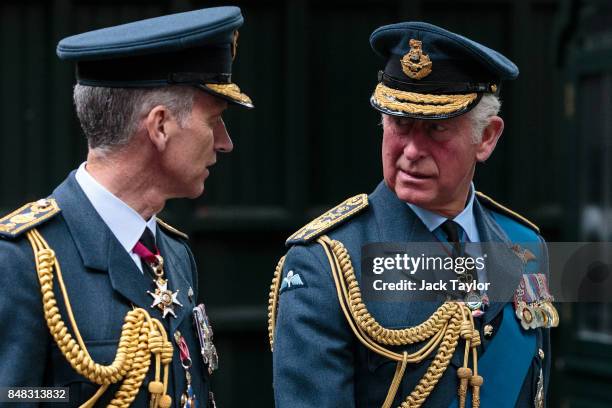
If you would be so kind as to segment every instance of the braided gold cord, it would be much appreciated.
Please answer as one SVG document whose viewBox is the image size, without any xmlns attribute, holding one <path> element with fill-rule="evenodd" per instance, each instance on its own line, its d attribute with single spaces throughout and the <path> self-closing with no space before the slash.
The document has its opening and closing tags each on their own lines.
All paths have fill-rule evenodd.
<svg viewBox="0 0 612 408">
<path fill-rule="evenodd" d="M 397 90 L 387 87 L 382 84 L 378 84 L 374 92 L 374 101 L 385 108 L 397 111 L 415 114 L 432 115 L 446 114 L 455 112 L 465 108 L 477 98 L 477 93 L 463 94 L 444 95 L 422 94 Z"/>
<path fill-rule="evenodd" d="M 382 408 L 390 408 L 392 404 L 404 374 L 407 364 L 408 354 L 404 351 L 402 361 L 397 364 L 393 379 L 388 391 L 387 397 L 383 403 Z"/>
<path fill-rule="evenodd" d="M 173 351 L 162 324 L 157 319 L 152 319 L 145 309 L 135 308 L 126 314 L 122 328 L 118 348 L 113 362 L 109 365 L 102 365 L 94 362 L 88 352 L 77 326 L 63 279 L 59 263 L 55 257 L 54 252 L 35 228 L 26 233 L 35 254 L 36 267 L 41 289 L 45 319 L 51 334 L 58 347 L 69 363 L 78 373 L 94 383 L 101 385 L 100 390 L 81 407 L 92 407 L 109 385 L 123 381 L 108 407 L 128 407 L 133 401 L 149 368 L 151 360 L 151 353 L 155 354 L 157 360 L 161 358 L 164 367 L 164 395 L 167 390 L 168 365 L 171 363 Z M 53 269 L 55 269 L 67 312 L 76 340 L 72 336 L 62 319 L 53 290 Z M 156 377 L 159 377 L 159 365 L 156 371 Z"/>
<path fill-rule="evenodd" d="M 451 318 L 443 339 L 437 353 L 428 369 L 415 388 L 400 406 L 403 408 L 415 408 L 420 407 L 431 393 L 435 386 L 446 370 L 454 353 L 458 343 L 460 322 L 461 318 L 459 314 L 454 314 Z"/>
<path fill-rule="evenodd" d="M 276 321 L 276 316 L 278 307 L 279 287 L 280 287 L 282 270 L 286 256 L 282 256 L 276 266 L 272 281 L 270 288 L 268 306 L 268 329 L 270 348 L 273 353 L 274 337 L 274 333 Z"/>
<path fill-rule="evenodd" d="M 404 373 L 403 367 L 407 362 L 416 363 L 423 361 L 437 346 L 438 349 L 431 363 L 423 377 L 401 405 L 401 408 L 418 408 L 424 403 L 447 368 L 458 343 L 465 314 L 470 312 L 464 304 L 456 302 L 445 302 L 424 322 L 414 327 L 403 329 L 388 329 L 380 325 L 368 311 L 362 299 L 357 279 L 348 252 L 342 243 L 323 236 L 317 241 L 322 245 L 330 263 L 341 306 L 351 328 L 365 346 L 382 355 L 399 363 L 385 402 L 387 407 L 393 399 L 397 390 L 397 385 Z M 411 355 L 394 353 L 381 345 L 406 345 L 425 341 L 429 340 L 421 349 Z M 470 334 L 473 335 L 473 321 Z"/>
<path fill-rule="evenodd" d="M 441 330 L 447 323 L 460 309 L 459 304 L 453 302 L 445 303 L 436 310 L 429 319 L 418 325 L 413 327 L 402 329 L 388 329 L 380 325 L 369 312 L 362 299 L 360 288 L 351 263 L 350 256 L 343 244 L 338 241 L 330 241 L 331 248 L 338 260 L 348 289 L 349 306 L 354 319 L 365 333 L 379 344 L 390 345 L 406 345 L 424 341 L 430 338 Z"/>
</svg>

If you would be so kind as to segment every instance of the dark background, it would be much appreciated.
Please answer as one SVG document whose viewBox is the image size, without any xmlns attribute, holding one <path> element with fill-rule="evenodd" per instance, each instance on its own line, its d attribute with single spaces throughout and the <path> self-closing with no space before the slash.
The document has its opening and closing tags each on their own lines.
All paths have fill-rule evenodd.
<svg viewBox="0 0 612 408">
<path fill-rule="evenodd" d="M 547 240 L 610 240 L 612 233 L 612 9 L 611 1 L 518 0 L 326 1 L 306 0 L 276 1 L 254 0 L 224 3 L 241 6 L 246 22 L 241 31 L 233 79 L 253 98 L 257 108 L 253 111 L 232 108 L 225 119 L 235 143 L 235 151 L 213 169 L 203 197 L 193 201 L 181 200 L 170 203 L 161 217 L 189 233 L 200 270 L 200 293 L 209 310 L 220 355 L 220 368 L 213 378 L 220 407 L 272 407 L 271 362 L 266 328 L 268 287 L 278 258 L 284 254 L 283 239 L 311 218 L 349 196 L 372 190 L 381 178 L 379 116 L 369 105 L 369 97 L 376 83 L 376 71 L 384 66 L 369 48 L 368 37 L 380 25 L 409 20 L 423 20 L 448 28 L 497 49 L 512 59 L 522 71 L 518 81 L 504 85 L 502 114 L 507 127 L 493 157 L 477 170 L 476 187 L 539 224 Z M 0 205 L 2 212 L 44 196 L 85 158 L 86 145 L 72 108 L 73 66 L 56 58 L 54 48 L 60 38 L 84 31 L 158 15 L 220 5 L 218 1 L 148 1 L 4 0 L 0 5 Z M 608 304 L 561 305 L 562 327 L 553 331 L 553 377 L 550 407 L 612 407 L 612 307 Z"/>
</svg>

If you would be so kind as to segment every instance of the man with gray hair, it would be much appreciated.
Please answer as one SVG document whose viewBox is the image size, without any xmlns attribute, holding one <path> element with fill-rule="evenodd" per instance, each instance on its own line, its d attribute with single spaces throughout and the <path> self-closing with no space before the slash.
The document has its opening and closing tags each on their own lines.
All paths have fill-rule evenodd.
<svg viewBox="0 0 612 408">
<path fill-rule="evenodd" d="M 221 116 L 230 103 L 253 108 L 251 101 L 231 80 L 231 66 L 236 54 L 238 30 L 244 20 L 238 7 L 217 7 L 155 18 L 89 32 L 63 39 L 56 50 L 60 58 L 76 62 L 77 84 L 74 89 L 74 104 L 89 147 L 86 161 L 46 198 L 25 205 L 0 219 L 0 284 L 5 290 L 0 300 L 0 318 L 6 326 L 0 339 L 0 402 L 21 402 L 36 405 L 52 401 L 88 406 L 95 404 L 168 408 L 173 405 L 188 408 L 215 406 L 209 378 L 217 367 L 217 355 L 204 305 L 198 303 L 198 275 L 187 236 L 156 217 L 168 199 L 181 197 L 196 198 L 203 193 L 208 176 L 220 153 L 229 153 L 234 148 Z M 46 387 L 30 392 L 23 387 Z"/>
<path fill-rule="evenodd" d="M 519 69 L 503 55 L 467 38 L 427 23 L 409 22 L 380 27 L 370 37 L 371 48 L 387 62 L 371 98 L 372 106 L 382 113 L 382 166 L 384 179 L 371 195 L 357 194 L 309 223 L 287 239 L 289 250 L 277 265 L 272 283 L 269 306 L 269 333 L 273 355 L 274 389 L 277 408 L 332 407 L 544 407 L 549 375 L 549 328 L 559 323 L 546 289 L 546 246 L 535 225 L 474 189 L 473 180 L 476 164 L 490 158 L 505 127 L 499 114 L 501 81 L 517 78 Z M 434 270 L 402 267 L 401 259 L 423 260 L 430 249 L 445 266 Z"/>
</svg>

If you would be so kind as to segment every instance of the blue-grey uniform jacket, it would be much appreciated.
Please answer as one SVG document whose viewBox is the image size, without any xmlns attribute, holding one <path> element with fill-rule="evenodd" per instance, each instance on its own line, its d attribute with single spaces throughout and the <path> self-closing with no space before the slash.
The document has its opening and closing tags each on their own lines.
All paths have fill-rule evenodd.
<svg viewBox="0 0 612 408">
<path fill-rule="evenodd" d="M 176 330 L 180 330 L 187 342 L 193 363 L 191 370 L 194 388 L 200 407 L 206 406 L 209 385 L 207 370 L 199 354 L 199 341 L 192 323 L 192 311 L 197 294 L 188 298 L 189 287 L 197 292 L 197 275 L 195 262 L 185 239 L 166 227 L 157 229 L 157 245 L 164 260 L 164 269 L 171 290 L 179 289 L 178 300 L 184 307 L 174 309 L 178 317 L 162 319 L 159 309 L 151 309 L 152 298 L 146 292 L 154 290 L 154 283 L 148 273 L 143 274 L 97 213 L 77 183 L 73 172 L 52 194 L 62 212 L 35 226 L 55 253 L 58 259 L 78 328 L 89 352 L 95 362 L 106 365 L 113 363 L 125 314 L 134 306 L 146 309 L 153 318 L 163 321 L 171 341 Z M 75 372 L 51 337 L 43 313 L 40 287 L 33 257 L 33 252 L 24 230 L 16 237 L 0 234 L 0 285 L 2 292 L 0 299 L 0 320 L 3 326 L 0 338 L 0 387 L 48 386 L 69 388 L 70 403 L 57 405 L 64 407 L 78 406 L 88 400 L 99 387 Z M 175 345 L 173 361 L 170 368 L 168 393 L 172 398 L 173 406 L 178 406 L 186 386 L 185 373 L 180 363 L 178 349 Z M 153 362 L 132 406 L 145 408 L 149 403 L 148 383 L 155 370 Z M 70 326 L 55 276 L 54 292 L 64 321 Z M 111 386 L 97 403 L 104 407 L 113 396 L 116 386 Z"/>
<path fill-rule="evenodd" d="M 381 408 L 396 368 L 396 363 L 368 349 L 356 339 L 341 309 L 328 260 L 322 247 L 316 241 L 316 235 L 308 238 L 289 239 L 290 248 L 283 266 L 281 280 L 293 276 L 293 284 L 281 286 L 274 335 L 273 370 L 276 408 L 335 407 Z M 514 313 L 512 299 L 493 303 L 488 308 L 479 327 L 482 343 L 479 349 L 479 368 L 485 380 L 481 390 L 482 408 L 534 407 L 538 380 L 542 370 L 544 391 L 548 383 L 550 363 L 549 329 L 524 330 Z M 360 277 L 361 245 L 376 242 L 427 242 L 435 239 L 413 211 L 382 183 L 368 198 L 368 207 L 349 217 L 338 217 L 324 233 L 332 239 L 342 242 L 349 252 L 358 282 Z M 548 262 L 545 243 L 536 231 L 497 209 L 481 196 L 474 203 L 475 217 L 481 241 L 503 243 L 497 253 L 489 255 L 487 270 L 490 283 L 501 277 L 515 276 L 516 285 L 525 271 L 522 261 L 509 249 L 514 242 L 533 242 L 540 247 L 538 262 Z M 416 326 L 430 317 L 440 304 L 433 302 L 366 302 L 368 310 L 383 327 L 395 329 Z M 458 382 L 456 371 L 463 363 L 463 341 L 459 342 L 449 366 L 425 402 L 424 407 L 456 407 Z M 424 362 L 408 365 L 392 406 L 397 407 L 413 390 L 432 361 L 433 352 Z M 493 328 L 492 334 L 485 336 L 482 329 L 487 324 Z M 410 353 L 424 344 L 405 348 Z"/>
</svg>

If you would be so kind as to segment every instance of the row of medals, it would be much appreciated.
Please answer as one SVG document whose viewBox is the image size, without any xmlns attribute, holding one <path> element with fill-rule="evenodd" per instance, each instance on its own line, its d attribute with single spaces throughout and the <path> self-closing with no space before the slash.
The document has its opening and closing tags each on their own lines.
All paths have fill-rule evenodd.
<svg viewBox="0 0 612 408">
<path fill-rule="evenodd" d="M 521 326 L 525 329 L 535 329 L 541 327 L 546 328 L 557 327 L 559 323 L 559 316 L 557 310 L 552 304 L 550 300 L 542 300 L 537 302 L 527 303 L 521 300 L 518 304 L 515 311 L 517 318 L 521 321 Z"/>
<path fill-rule="evenodd" d="M 529 303 L 523 301 L 519 301 L 515 311 L 517 317 L 521 323 L 521 325 L 525 330 L 529 329 L 558 327 L 559 321 L 559 316 L 557 310 L 552 304 L 551 299 L 543 299 L 538 301 Z M 475 317 L 482 315 L 484 307 L 486 307 L 488 302 L 488 297 L 476 291 L 471 291 L 465 295 L 465 303 L 472 311 Z M 466 272 L 459 275 L 458 280 L 463 283 L 470 284 L 474 279 L 471 273 Z M 519 297 L 522 295 L 519 290 Z"/>
<path fill-rule="evenodd" d="M 210 376 L 218 367 L 218 355 L 213 340 L 213 332 L 205 308 L 203 304 L 200 304 L 192 309 L 193 321 L 198 337 L 200 344 L 200 353 L 206 366 Z M 168 280 L 163 278 L 163 258 L 158 255 L 156 264 L 149 264 L 153 270 L 156 277 L 154 280 L 156 287 L 154 292 L 147 291 L 147 293 L 153 297 L 153 302 L 151 308 L 157 307 L 161 310 L 163 319 L 170 315 L 176 318 L 174 306 L 183 307 L 177 298 L 179 290 L 173 292 L 168 289 Z M 197 408 L 197 400 L 191 382 L 191 360 L 187 349 L 187 357 L 181 363 L 185 371 L 187 387 L 186 391 L 181 395 L 181 408 Z M 175 341 L 180 348 L 181 345 L 187 346 L 180 331 L 176 330 L 174 334 Z M 209 406 L 215 408 L 216 406 L 212 390 L 209 394 Z"/>
</svg>

